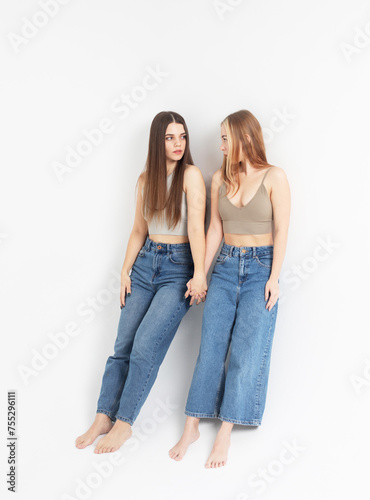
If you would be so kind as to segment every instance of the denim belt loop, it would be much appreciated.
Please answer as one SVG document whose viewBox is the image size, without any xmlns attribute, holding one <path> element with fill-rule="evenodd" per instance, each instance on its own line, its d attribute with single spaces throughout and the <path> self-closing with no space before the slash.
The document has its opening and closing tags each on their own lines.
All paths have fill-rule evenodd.
<svg viewBox="0 0 370 500">
<path fill-rule="evenodd" d="M 252 249 L 253 250 L 252 257 L 256 257 L 257 253 L 257 249 L 254 245 L 252 248 Z"/>
</svg>

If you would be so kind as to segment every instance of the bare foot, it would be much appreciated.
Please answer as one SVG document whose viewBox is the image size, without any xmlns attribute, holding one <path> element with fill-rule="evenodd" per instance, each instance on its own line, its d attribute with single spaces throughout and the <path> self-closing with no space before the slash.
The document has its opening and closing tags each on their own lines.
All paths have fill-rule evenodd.
<svg viewBox="0 0 370 500">
<path fill-rule="evenodd" d="M 181 438 L 177 444 L 169 451 L 169 456 L 173 459 L 177 461 L 181 460 L 185 454 L 187 450 L 189 445 L 196 441 L 200 435 L 198 428 L 199 423 L 199 419 L 194 417 L 187 417 L 183 434 Z"/>
<path fill-rule="evenodd" d="M 233 423 L 223 422 L 221 427 L 218 433 L 211 453 L 205 465 L 206 468 L 216 468 L 221 467 L 225 465 L 227 461 L 228 450 L 230 445 L 230 436 L 233 425 Z"/>
<path fill-rule="evenodd" d="M 77 448 L 82 449 L 89 445 L 91 445 L 99 435 L 107 433 L 111 430 L 113 424 L 109 416 L 102 413 L 97 413 L 94 422 L 88 430 L 87 432 L 80 436 L 76 439 L 75 444 Z"/>
<path fill-rule="evenodd" d="M 94 452 L 99 454 L 103 453 L 107 453 L 117 451 L 123 444 L 126 440 L 130 438 L 132 434 L 131 425 L 128 423 L 117 419 L 115 423 L 107 435 L 99 441 L 94 451 Z"/>
</svg>

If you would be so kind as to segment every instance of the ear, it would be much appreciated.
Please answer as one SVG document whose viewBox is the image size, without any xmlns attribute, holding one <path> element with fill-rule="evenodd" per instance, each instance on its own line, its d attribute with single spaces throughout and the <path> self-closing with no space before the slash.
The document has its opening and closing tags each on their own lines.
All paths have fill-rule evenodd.
<svg viewBox="0 0 370 500">
<path fill-rule="evenodd" d="M 250 136 L 247 134 L 245 134 L 247 139 L 250 144 L 251 141 Z"/>
</svg>

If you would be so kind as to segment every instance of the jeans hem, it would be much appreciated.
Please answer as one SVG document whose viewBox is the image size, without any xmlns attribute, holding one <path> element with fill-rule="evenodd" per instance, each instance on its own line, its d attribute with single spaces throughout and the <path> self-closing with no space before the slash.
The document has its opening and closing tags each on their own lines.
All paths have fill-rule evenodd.
<svg viewBox="0 0 370 500">
<path fill-rule="evenodd" d="M 115 417 L 112 414 L 112 413 L 102 409 L 97 409 L 96 413 L 101 413 L 106 415 L 110 417 L 110 418 L 113 422 L 115 421 Z"/>
<path fill-rule="evenodd" d="M 128 418 L 124 417 L 119 416 L 121 415 L 116 414 L 116 418 L 121 421 L 126 422 L 130 424 L 132 426 L 134 422 L 133 419 Z"/>
<path fill-rule="evenodd" d="M 213 413 L 214 414 L 198 413 L 197 413 L 186 411 L 185 410 L 185 414 L 188 416 L 199 418 L 218 418 L 218 415 Z"/>
<path fill-rule="evenodd" d="M 219 415 L 218 417 L 221 421 L 228 422 L 241 425 L 252 426 L 260 426 L 262 421 L 257 419 L 244 421 L 244 420 L 231 419 L 223 417 Z"/>
</svg>

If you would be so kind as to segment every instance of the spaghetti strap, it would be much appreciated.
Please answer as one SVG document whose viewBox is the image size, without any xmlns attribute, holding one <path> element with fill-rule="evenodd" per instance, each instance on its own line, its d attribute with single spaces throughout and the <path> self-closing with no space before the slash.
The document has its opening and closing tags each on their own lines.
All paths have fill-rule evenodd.
<svg viewBox="0 0 370 500">
<path fill-rule="evenodd" d="M 263 178 L 261 184 L 262 185 L 264 181 L 267 174 L 272 167 L 269 167 L 265 173 Z"/>
</svg>

